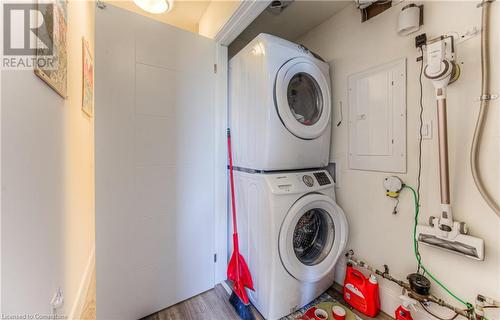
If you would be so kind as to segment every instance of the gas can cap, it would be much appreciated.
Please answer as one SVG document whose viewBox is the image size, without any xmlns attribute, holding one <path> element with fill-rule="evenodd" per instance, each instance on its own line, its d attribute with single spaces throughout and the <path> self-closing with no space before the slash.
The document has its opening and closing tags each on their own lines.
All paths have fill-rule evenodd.
<svg viewBox="0 0 500 320">
<path fill-rule="evenodd" d="M 376 277 L 374 276 L 376 275 L 371 274 L 369 278 L 370 283 L 375 284 L 379 283 L 378 282 Z"/>
</svg>

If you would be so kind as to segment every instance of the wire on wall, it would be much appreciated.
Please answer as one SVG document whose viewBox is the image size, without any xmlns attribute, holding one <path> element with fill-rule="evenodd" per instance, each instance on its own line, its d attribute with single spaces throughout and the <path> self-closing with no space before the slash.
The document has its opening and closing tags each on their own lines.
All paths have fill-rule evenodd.
<svg viewBox="0 0 500 320">
<path fill-rule="evenodd" d="M 419 77 L 419 119 L 419 125 L 418 158 L 417 181 L 417 202 L 420 207 L 421 201 L 421 195 L 420 191 L 421 185 L 422 158 L 422 147 L 423 137 L 422 133 L 423 125 L 423 110 L 424 112 L 423 103 L 423 82 L 422 84 L 423 67 L 424 63 L 423 58 L 424 54 L 422 46 L 420 46 L 421 58 L 420 70 Z M 421 269 L 420 264 L 417 264 L 417 273 L 420 273 Z"/>
<path fill-rule="evenodd" d="M 456 314 L 450 318 L 446 319 L 438 316 L 432 312 L 426 307 L 424 303 L 420 302 L 421 307 L 429 314 L 436 318 L 440 320 L 453 320 L 458 317 L 459 314 L 458 313 L 454 313 Z"/>
</svg>

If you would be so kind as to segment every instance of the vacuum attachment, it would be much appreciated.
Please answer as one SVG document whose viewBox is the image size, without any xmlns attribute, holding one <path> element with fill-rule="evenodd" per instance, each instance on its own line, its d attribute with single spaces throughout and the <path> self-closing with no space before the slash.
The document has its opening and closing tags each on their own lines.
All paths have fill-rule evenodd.
<svg viewBox="0 0 500 320">
<path fill-rule="evenodd" d="M 463 222 L 454 221 L 450 204 L 441 204 L 441 217 L 430 217 L 428 226 L 417 225 L 416 233 L 416 237 L 419 242 L 423 244 L 435 247 L 454 253 L 460 254 L 466 257 L 482 261 L 484 258 L 484 240 L 480 238 L 468 235 L 468 229 L 465 223 Z"/>
<path fill-rule="evenodd" d="M 417 239 L 421 244 L 432 246 L 451 252 L 460 254 L 480 261 L 484 260 L 484 240 L 482 239 L 458 232 L 458 226 L 450 231 L 442 231 L 436 223 L 434 226 L 429 226 L 417 225 Z M 453 223 L 458 225 L 458 222 Z"/>
</svg>

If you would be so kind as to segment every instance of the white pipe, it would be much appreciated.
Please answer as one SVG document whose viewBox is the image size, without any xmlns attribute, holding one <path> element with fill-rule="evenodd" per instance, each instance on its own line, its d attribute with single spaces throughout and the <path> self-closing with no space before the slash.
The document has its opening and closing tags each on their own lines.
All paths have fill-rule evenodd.
<svg viewBox="0 0 500 320">
<path fill-rule="evenodd" d="M 479 192 L 483 198 L 495 213 L 500 217 L 500 206 L 492 196 L 490 192 L 485 186 L 482 177 L 479 165 L 479 160 L 481 141 L 488 110 L 490 106 L 489 101 L 491 99 L 490 86 L 490 72 L 489 49 L 489 31 L 490 10 L 491 0 L 483 0 L 482 4 L 482 20 L 481 43 L 481 67 L 482 75 L 480 105 L 479 113 L 476 124 L 471 148 L 470 157 L 472 175 Z"/>
</svg>

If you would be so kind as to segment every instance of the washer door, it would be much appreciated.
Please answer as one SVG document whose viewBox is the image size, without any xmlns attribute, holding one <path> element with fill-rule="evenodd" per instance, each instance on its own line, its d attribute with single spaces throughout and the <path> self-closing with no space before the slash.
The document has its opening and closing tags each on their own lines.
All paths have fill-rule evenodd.
<svg viewBox="0 0 500 320">
<path fill-rule="evenodd" d="M 347 241 L 347 221 L 341 208 L 329 197 L 319 194 L 309 194 L 299 199 L 290 209 L 281 226 L 279 237 L 279 251 L 282 263 L 288 272 L 296 279 L 307 282 L 315 282 L 325 277 L 333 268 Z"/>
<path fill-rule="evenodd" d="M 282 122 L 289 131 L 296 136 L 302 139 L 314 139 L 320 136 L 326 129 L 329 123 L 331 110 L 330 93 L 329 83 L 317 65 L 307 58 L 299 57 L 290 60 L 281 67 L 277 74 L 275 85 L 275 102 L 277 111 Z"/>
</svg>

